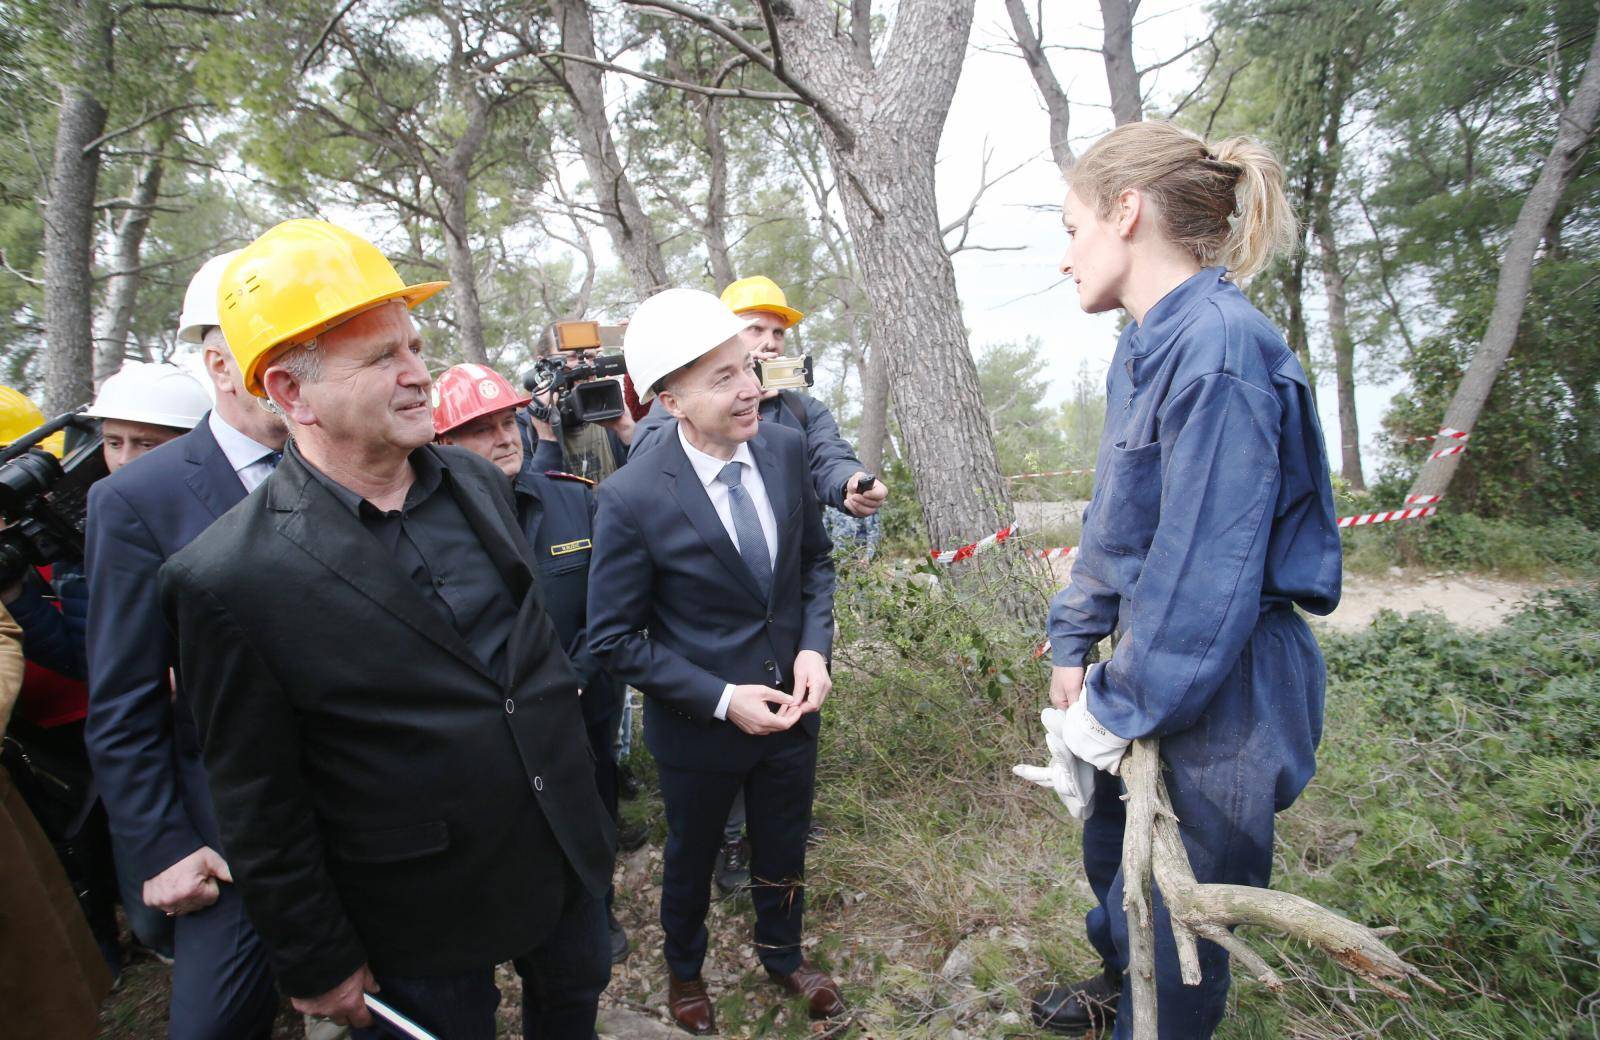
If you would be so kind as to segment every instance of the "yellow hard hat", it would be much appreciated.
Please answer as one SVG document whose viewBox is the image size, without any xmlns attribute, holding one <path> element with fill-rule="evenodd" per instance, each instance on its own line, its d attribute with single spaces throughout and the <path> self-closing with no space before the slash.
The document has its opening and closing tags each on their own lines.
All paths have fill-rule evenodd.
<svg viewBox="0 0 1600 1040">
<path fill-rule="evenodd" d="M 785 319 L 785 328 L 792 327 L 803 319 L 803 313 L 788 306 L 785 293 L 773 280 L 764 276 L 752 276 L 734 281 L 723 290 L 720 299 L 739 315 L 754 310 L 768 311 L 777 314 Z"/>
<path fill-rule="evenodd" d="M 450 283 L 441 281 L 406 286 L 391 263 L 372 243 L 348 230 L 317 219 L 294 219 L 276 225 L 237 253 L 224 270 L 218 288 L 219 317 L 224 336 L 239 365 L 247 390 L 258 397 L 267 397 L 260 379 L 261 372 L 275 356 L 378 304 L 399 298 L 412 308 Z"/>
<path fill-rule="evenodd" d="M 26 396 L 13 388 L 0 385 L 0 446 L 9 445 L 46 423 L 46 418 L 41 409 Z M 65 448 L 65 434 L 61 430 L 47 438 L 38 445 L 58 458 L 62 458 Z"/>
</svg>

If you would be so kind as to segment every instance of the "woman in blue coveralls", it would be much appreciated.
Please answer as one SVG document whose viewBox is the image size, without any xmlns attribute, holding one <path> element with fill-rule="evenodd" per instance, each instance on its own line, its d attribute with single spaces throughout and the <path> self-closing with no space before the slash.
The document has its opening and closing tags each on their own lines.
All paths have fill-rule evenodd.
<svg viewBox="0 0 1600 1040">
<path fill-rule="evenodd" d="M 1158 737 L 1168 786 L 1197 880 L 1266 887 L 1272 862 L 1274 814 L 1290 805 L 1310 780 L 1322 723 L 1325 665 L 1309 628 L 1293 607 L 1326 615 L 1339 601 L 1341 556 L 1322 430 L 1303 368 L 1273 326 L 1236 287 L 1293 239 L 1294 218 L 1284 194 L 1282 169 L 1269 151 L 1243 138 L 1212 144 L 1167 122 L 1125 124 L 1097 142 L 1074 168 L 1063 214 L 1070 243 L 1060 269 L 1076 283 L 1082 308 L 1092 314 L 1121 308 L 1129 317 L 1109 371 L 1107 415 L 1097 460 L 1096 484 L 1070 583 L 1050 604 L 1049 637 L 1054 663 L 1047 720 L 1057 751 L 1054 788 L 1085 819 L 1083 860 L 1098 905 L 1087 917 L 1088 936 L 1105 963 L 1101 975 L 1035 995 L 1032 1012 L 1040 1026 L 1074 1034 L 1115 1021 L 1117 1038 L 1131 1036 L 1131 994 L 1120 983 L 1129 958 L 1121 872 L 1124 814 L 1115 768 L 1130 740 Z M 1156 965 L 1160 1037 L 1209 1038 L 1224 1014 L 1229 978 L 1227 953 L 1201 940 L 1202 984 L 1182 985 L 1169 923 L 1158 900 Z M 1116 631 L 1111 659 L 1084 670 L 1093 646 Z"/>
</svg>

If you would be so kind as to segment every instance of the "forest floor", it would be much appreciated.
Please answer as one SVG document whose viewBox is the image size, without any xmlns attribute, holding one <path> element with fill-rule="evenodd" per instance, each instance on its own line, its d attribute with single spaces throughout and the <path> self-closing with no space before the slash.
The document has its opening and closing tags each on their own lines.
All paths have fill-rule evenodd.
<svg viewBox="0 0 1600 1040">
<path fill-rule="evenodd" d="M 1033 698 L 1018 688 L 1004 697 L 1030 710 L 1008 708 L 961 675 L 962 656 L 932 662 L 875 640 L 840 648 L 830 725 L 825 728 L 815 813 L 824 833 L 808 859 L 807 955 L 839 978 L 853 1014 L 829 1028 L 806 1021 L 803 1009 L 768 983 L 749 940 L 754 911 L 744 894 L 713 902 L 706 974 L 724 1037 L 988 1038 L 1038 1036 L 1027 1022 L 1027 992 L 1049 980 L 1090 974 L 1096 959 L 1082 936 L 1082 915 L 1093 902 L 1078 863 L 1078 827 L 1051 800 L 1010 777 L 1009 764 L 1037 757 Z M 610 1040 L 651 1040 L 684 1035 L 667 1024 L 658 908 L 665 829 L 658 795 L 649 790 L 623 810 L 652 828 L 650 844 L 618 859 L 616 913 L 631 935 L 633 954 L 616 969 L 602 1003 L 599 1035 Z M 1394 568 L 1385 573 L 1348 574 L 1341 608 L 1317 627 L 1331 634 L 1364 632 L 1381 611 L 1436 613 L 1464 630 L 1489 629 L 1544 588 L 1571 583 Z M 144 959 L 133 963 L 102 1013 L 103 1038 L 134 1040 L 164 1036 L 169 969 Z M 1324 1038 L 1369 1035 L 1315 1024 L 1297 1012 L 1258 1034 L 1264 1004 L 1251 996 L 1248 1015 L 1231 1019 L 1223 1034 L 1240 1038 L 1268 1035 Z M 516 1036 L 521 983 L 508 968 L 501 968 L 500 1037 Z M 303 1027 L 284 1002 L 273 1040 L 299 1040 Z M 653 782 L 648 756 L 635 748 L 635 770 Z M 1031 687 L 1042 669 L 1034 662 L 1017 680 Z M 909 608 L 895 599 L 890 616 Z"/>
</svg>

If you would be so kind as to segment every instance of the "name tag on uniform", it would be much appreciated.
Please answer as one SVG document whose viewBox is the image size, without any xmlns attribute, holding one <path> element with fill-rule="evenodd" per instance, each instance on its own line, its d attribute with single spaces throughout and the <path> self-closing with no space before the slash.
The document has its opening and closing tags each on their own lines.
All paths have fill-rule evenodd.
<svg viewBox="0 0 1600 1040">
<path fill-rule="evenodd" d="M 552 556 L 566 555 L 592 548 L 592 542 L 588 539 L 581 539 L 551 546 L 550 551 Z"/>
</svg>

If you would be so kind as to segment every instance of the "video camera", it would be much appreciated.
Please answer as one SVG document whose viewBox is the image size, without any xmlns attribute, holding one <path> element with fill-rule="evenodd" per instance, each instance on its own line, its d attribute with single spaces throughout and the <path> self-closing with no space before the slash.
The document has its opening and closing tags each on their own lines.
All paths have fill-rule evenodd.
<svg viewBox="0 0 1600 1040">
<path fill-rule="evenodd" d="M 82 408 L 55 418 L 0 451 L 0 514 L 8 524 L 0 534 L 0 584 L 11 584 L 28 569 L 82 556 L 88 491 L 94 482 L 108 474 L 98 423 L 79 414 Z M 36 445 L 59 431 L 68 431 L 68 449 L 62 461 Z"/>
<path fill-rule="evenodd" d="M 528 407 L 535 417 L 554 426 L 574 427 L 591 422 L 605 422 L 620 417 L 625 409 L 623 388 L 620 378 L 626 371 L 623 355 L 614 353 L 585 356 L 585 352 L 621 346 L 622 326 L 603 326 L 593 321 L 559 321 L 548 329 L 545 338 L 554 352 L 540 356 L 522 378 L 525 389 L 536 395 Z M 543 396 L 553 391 L 555 399 L 553 406 L 542 400 Z"/>
</svg>

